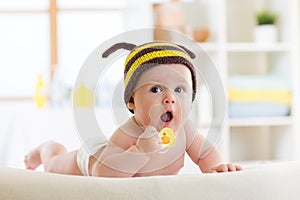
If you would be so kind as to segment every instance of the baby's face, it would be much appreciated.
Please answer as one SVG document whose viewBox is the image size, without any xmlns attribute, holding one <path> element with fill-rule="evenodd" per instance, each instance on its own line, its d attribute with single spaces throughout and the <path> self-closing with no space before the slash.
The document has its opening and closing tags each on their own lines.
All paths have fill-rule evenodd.
<svg viewBox="0 0 300 200">
<path fill-rule="evenodd" d="M 136 90 L 133 95 L 133 108 L 135 116 L 135 119 L 139 125 L 146 127 L 152 125 L 159 131 L 164 127 L 171 127 L 174 131 L 178 131 L 189 114 L 192 106 L 192 83 L 191 72 L 185 65 L 177 64 L 169 64 L 167 65 L 159 65 L 148 70 L 142 74 L 137 84 Z"/>
</svg>

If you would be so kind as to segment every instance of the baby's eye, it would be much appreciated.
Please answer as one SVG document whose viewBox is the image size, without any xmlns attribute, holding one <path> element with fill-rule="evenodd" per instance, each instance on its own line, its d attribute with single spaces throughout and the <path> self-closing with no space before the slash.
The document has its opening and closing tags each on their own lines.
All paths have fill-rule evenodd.
<svg viewBox="0 0 300 200">
<path fill-rule="evenodd" d="M 151 88 L 151 92 L 153 93 L 157 93 L 162 91 L 160 87 L 156 86 L 155 86 Z"/>
<path fill-rule="evenodd" d="M 183 92 L 183 88 L 181 87 L 177 87 L 177 89 L 176 87 L 174 91 L 178 93 L 182 93 Z"/>
</svg>

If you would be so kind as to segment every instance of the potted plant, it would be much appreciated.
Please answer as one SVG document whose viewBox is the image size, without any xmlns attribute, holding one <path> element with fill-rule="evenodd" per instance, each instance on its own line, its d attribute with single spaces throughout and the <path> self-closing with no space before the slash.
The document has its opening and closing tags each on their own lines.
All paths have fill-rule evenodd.
<svg viewBox="0 0 300 200">
<path fill-rule="evenodd" d="M 255 42 L 260 42 L 267 43 L 276 42 L 277 40 L 277 28 L 275 24 L 276 23 L 278 18 L 276 14 L 270 11 L 266 10 L 262 10 L 256 14 L 256 20 L 257 24 L 254 30 L 254 38 Z"/>
</svg>

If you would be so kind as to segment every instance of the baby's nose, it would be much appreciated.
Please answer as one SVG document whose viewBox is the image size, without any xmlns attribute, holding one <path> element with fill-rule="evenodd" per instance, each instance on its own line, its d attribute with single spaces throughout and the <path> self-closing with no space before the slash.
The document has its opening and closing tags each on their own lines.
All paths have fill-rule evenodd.
<svg viewBox="0 0 300 200">
<path fill-rule="evenodd" d="M 164 104 L 170 104 L 168 103 L 174 104 L 175 102 L 175 100 L 165 99 L 164 100 Z"/>
<path fill-rule="evenodd" d="M 176 98 L 171 92 L 167 92 L 167 93 L 164 98 L 163 101 L 164 104 L 174 104 L 175 102 L 175 98 Z"/>
</svg>

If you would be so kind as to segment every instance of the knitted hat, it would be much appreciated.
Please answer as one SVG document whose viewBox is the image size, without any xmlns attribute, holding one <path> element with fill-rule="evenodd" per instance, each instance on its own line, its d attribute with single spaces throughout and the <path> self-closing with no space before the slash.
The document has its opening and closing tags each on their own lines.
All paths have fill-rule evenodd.
<svg viewBox="0 0 300 200">
<path fill-rule="evenodd" d="M 108 57 L 112 53 L 117 50 L 123 48 L 131 51 L 127 57 L 124 66 L 124 83 L 125 89 L 124 96 L 124 100 L 126 104 L 129 102 L 134 91 L 139 78 L 141 75 L 143 73 L 150 68 L 151 68 L 160 64 L 183 64 L 190 70 L 192 78 L 193 88 L 192 100 L 194 100 L 196 95 L 196 72 L 194 67 L 192 63 L 191 64 L 191 59 L 195 58 L 195 54 L 189 50 L 182 46 L 168 42 L 151 42 L 137 46 L 132 44 L 126 43 L 119 43 L 114 45 L 107 50 L 103 53 L 102 57 Z M 132 113 L 134 112 L 130 110 Z"/>
</svg>

